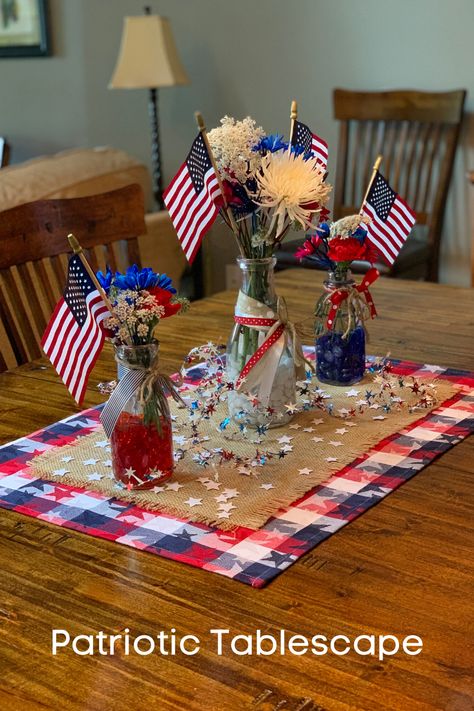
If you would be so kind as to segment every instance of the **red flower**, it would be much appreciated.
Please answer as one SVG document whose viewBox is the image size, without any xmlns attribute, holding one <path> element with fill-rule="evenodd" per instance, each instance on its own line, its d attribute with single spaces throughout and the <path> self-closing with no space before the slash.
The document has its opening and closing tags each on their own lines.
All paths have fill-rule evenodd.
<svg viewBox="0 0 474 711">
<path fill-rule="evenodd" d="M 103 323 L 102 321 L 100 325 L 100 326 L 104 334 L 105 338 L 109 338 L 110 339 L 114 338 L 115 334 L 114 330 L 112 329 L 106 328 Z"/>
<path fill-rule="evenodd" d="M 376 258 L 376 253 L 367 240 L 362 241 L 353 237 L 346 238 L 338 237 L 335 237 L 329 241 L 328 257 L 335 262 L 341 262 L 357 260 L 363 260 L 373 263 Z"/>
<path fill-rule="evenodd" d="M 325 207 L 322 207 L 319 214 L 319 223 L 322 223 L 327 222 L 328 219 L 330 214 L 330 210 Z"/>
<path fill-rule="evenodd" d="M 240 206 L 244 204 L 242 199 L 235 193 L 232 183 L 229 180 L 225 179 L 222 182 L 223 190 L 227 204 L 231 204 L 235 205 Z"/>
<path fill-rule="evenodd" d="M 320 207 L 320 205 L 318 201 L 312 201 L 314 202 L 310 202 L 302 204 L 301 205 L 302 208 L 316 212 Z"/>
<path fill-rule="evenodd" d="M 321 238 L 317 235 L 313 235 L 305 240 L 302 246 L 297 249 L 295 253 L 295 257 L 301 261 L 305 258 L 313 254 L 317 249 L 321 242 Z"/>
<path fill-rule="evenodd" d="M 165 289 L 156 286 L 150 288 L 146 290 L 150 295 L 154 297 L 156 304 L 164 307 L 164 315 L 160 318 L 166 318 L 175 314 L 181 309 L 181 303 L 170 303 L 173 296 L 171 292 Z"/>
</svg>

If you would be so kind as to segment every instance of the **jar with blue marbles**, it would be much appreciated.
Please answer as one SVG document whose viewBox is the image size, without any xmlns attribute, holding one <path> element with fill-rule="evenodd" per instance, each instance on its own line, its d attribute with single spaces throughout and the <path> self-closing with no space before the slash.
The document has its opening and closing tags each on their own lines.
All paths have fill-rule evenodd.
<svg viewBox="0 0 474 711">
<path fill-rule="evenodd" d="M 308 236 L 295 255 L 300 261 L 307 261 L 328 271 L 328 277 L 324 282 L 324 292 L 318 301 L 315 309 L 316 355 L 316 377 L 323 383 L 346 386 L 356 383 L 363 378 L 365 370 L 365 349 L 366 331 L 363 323 L 377 314 L 369 288 L 379 275 L 378 270 L 373 266 L 378 254 L 368 237 L 369 218 L 362 214 L 350 215 L 330 224 L 322 222 L 316 229 L 316 233 Z M 356 260 L 368 263 L 369 268 L 359 285 L 353 280 L 350 268 L 351 264 Z"/>
<path fill-rule="evenodd" d="M 365 371 L 365 329 L 363 323 L 364 315 L 361 311 L 359 293 L 356 289 L 356 285 L 349 270 L 343 271 L 336 270 L 328 272 L 328 277 L 324 282 L 324 292 L 318 300 L 315 311 L 316 357 L 316 374 L 319 381 L 326 384 L 346 386 L 356 383 L 363 378 Z"/>
</svg>

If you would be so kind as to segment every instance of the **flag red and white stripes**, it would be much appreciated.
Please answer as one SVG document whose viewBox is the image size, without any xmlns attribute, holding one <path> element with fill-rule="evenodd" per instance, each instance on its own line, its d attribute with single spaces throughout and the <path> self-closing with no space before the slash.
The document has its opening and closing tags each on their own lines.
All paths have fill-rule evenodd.
<svg viewBox="0 0 474 711">
<path fill-rule="evenodd" d="M 382 259 L 389 265 L 393 264 L 416 221 L 416 214 L 409 206 L 390 186 L 382 175 L 378 171 L 362 208 L 362 213 L 370 218 L 371 222 L 367 225 L 368 238 L 372 244 L 378 251 Z"/>
<path fill-rule="evenodd" d="M 212 225 L 220 210 L 222 197 L 217 177 L 201 134 L 199 134 L 195 140 L 186 160 L 164 193 L 164 200 L 187 260 L 192 263 L 199 249 L 203 237 Z"/>
<path fill-rule="evenodd" d="M 109 311 L 96 287 L 83 265 L 78 255 L 73 255 L 69 260 L 67 284 L 63 296 L 56 307 L 41 341 L 43 349 L 73 397 L 80 404 L 84 397 L 89 375 L 103 346 L 104 334 L 100 324 L 109 315 Z"/>
</svg>

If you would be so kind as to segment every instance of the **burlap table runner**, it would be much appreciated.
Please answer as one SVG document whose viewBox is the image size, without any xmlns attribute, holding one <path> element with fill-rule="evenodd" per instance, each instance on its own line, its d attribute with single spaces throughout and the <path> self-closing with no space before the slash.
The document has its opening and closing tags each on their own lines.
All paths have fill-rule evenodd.
<svg viewBox="0 0 474 711">
<path fill-rule="evenodd" d="M 319 409 L 298 413 L 289 425 L 269 430 L 260 446 L 248 440 L 226 442 L 216 424 L 227 414 L 225 404 L 221 404 L 222 411 L 200 426 L 200 435 L 208 435 L 207 448 L 220 447 L 229 448 L 238 454 L 253 456 L 257 448 L 276 451 L 287 449 L 283 459 L 275 458 L 263 466 L 240 466 L 230 462 L 202 467 L 189 454 L 177 464 L 172 479 L 154 490 L 129 493 L 114 481 L 107 438 L 101 427 L 91 434 L 78 438 L 74 443 L 42 453 L 30 462 L 32 473 L 44 479 L 81 487 L 123 500 L 153 511 L 159 511 L 190 520 L 229 529 L 239 525 L 257 530 L 274 514 L 294 501 L 366 452 L 381 440 L 399 431 L 420 418 L 452 395 L 455 388 L 446 381 L 436 380 L 436 402 L 429 408 L 410 412 L 407 405 L 402 411 L 385 412 L 382 407 L 366 408 L 364 412 L 349 419 L 344 418 L 345 410 L 353 408 L 358 398 L 344 389 L 325 386 L 323 391 L 332 397 L 324 401 L 331 404 L 333 415 Z M 374 381 L 369 375 L 355 387 L 361 399 Z M 178 419 L 176 427 L 179 437 L 183 412 L 175 408 L 174 402 L 171 407 Z M 409 406 L 410 398 L 405 387 L 400 395 Z"/>
</svg>

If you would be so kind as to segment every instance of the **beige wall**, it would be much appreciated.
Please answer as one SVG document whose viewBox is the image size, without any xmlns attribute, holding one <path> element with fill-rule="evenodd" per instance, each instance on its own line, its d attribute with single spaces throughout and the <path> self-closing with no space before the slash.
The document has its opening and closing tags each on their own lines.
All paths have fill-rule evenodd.
<svg viewBox="0 0 474 711">
<path fill-rule="evenodd" d="M 472 69 L 472 39 L 474 32 L 474 0 L 163 0 L 151 2 L 152 9 L 171 18 L 179 50 L 193 83 L 188 87 L 163 90 L 160 95 L 165 179 L 171 178 L 188 149 L 194 133 L 193 111 L 199 107 L 210 127 L 225 113 L 241 117 L 250 113 L 269 131 L 287 131 L 289 102 L 293 97 L 299 100 L 301 118 L 328 140 L 335 167 L 337 127 L 332 119 L 331 94 L 334 86 L 359 89 L 416 88 L 439 90 L 463 87 L 469 89 L 468 112 L 474 109 L 474 73 Z M 118 48 L 123 14 L 141 14 L 143 0 L 50 0 L 55 57 L 44 59 L 0 60 L 1 131 L 13 143 L 13 159 L 18 161 L 42 152 L 51 152 L 70 146 L 111 144 L 125 149 L 143 160 L 149 161 L 149 138 L 145 91 L 107 91 Z M 456 163 L 454 186 L 450 193 L 443 247 L 442 280 L 467 285 L 470 236 L 468 188 L 464 178 L 465 169 L 474 167 L 474 122 L 469 114 Z M 222 246 L 230 243 L 228 235 L 216 235 L 216 264 L 222 263 Z"/>
</svg>

